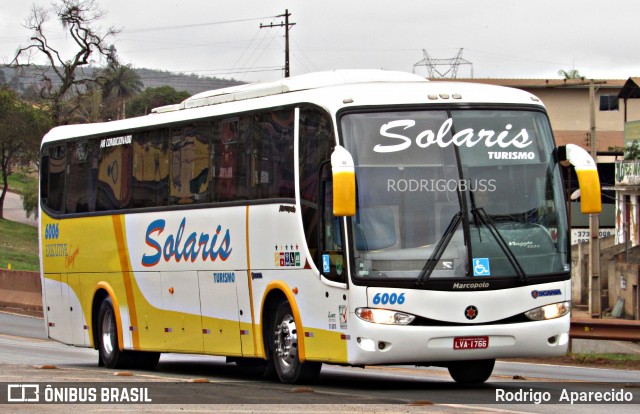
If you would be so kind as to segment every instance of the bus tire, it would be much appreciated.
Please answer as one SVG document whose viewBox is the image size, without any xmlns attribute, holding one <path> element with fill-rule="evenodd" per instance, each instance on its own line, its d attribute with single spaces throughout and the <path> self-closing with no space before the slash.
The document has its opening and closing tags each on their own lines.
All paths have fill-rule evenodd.
<svg viewBox="0 0 640 414">
<path fill-rule="evenodd" d="M 448 366 L 448 370 L 451 376 L 457 383 L 468 384 L 474 384 L 483 383 L 491 376 L 495 363 L 495 359 L 489 359 L 485 360 L 460 361 L 453 363 Z"/>
<path fill-rule="evenodd" d="M 98 336 L 99 366 L 104 366 L 108 368 L 128 368 L 153 369 L 157 366 L 160 356 L 160 352 L 124 351 L 120 351 L 118 343 L 118 328 L 115 316 L 115 312 L 112 299 L 108 296 L 102 302 L 99 310 L 98 319 Z"/>
<path fill-rule="evenodd" d="M 286 301 L 282 301 L 277 307 L 272 328 L 272 357 L 275 367 L 276 372 L 281 382 L 286 383 L 294 383 L 309 382 L 315 380 L 319 374 L 322 363 L 310 361 L 301 362 L 299 358 L 298 341 L 298 332 L 291 308 L 290 304 Z"/>
<path fill-rule="evenodd" d="M 120 351 L 118 341 L 118 329 L 112 300 L 108 295 L 101 303 L 98 315 L 98 345 L 100 364 L 108 368 L 123 368 L 127 363 L 127 357 L 123 351 Z"/>
<path fill-rule="evenodd" d="M 161 352 L 135 351 L 126 351 L 126 353 L 130 358 L 132 362 L 133 367 L 145 370 L 152 370 L 156 368 L 158 364 L 160 358 Z"/>
</svg>

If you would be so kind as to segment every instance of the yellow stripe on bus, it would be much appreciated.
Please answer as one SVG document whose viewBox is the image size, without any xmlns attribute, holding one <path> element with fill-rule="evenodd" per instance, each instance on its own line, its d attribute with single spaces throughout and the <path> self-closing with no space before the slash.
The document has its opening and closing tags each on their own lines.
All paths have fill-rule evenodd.
<svg viewBox="0 0 640 414">
<path fill-rule="evenodd" d="M 251 317 L 252 333 L 254 349 L 253 351 L 254 355 L 259 355 L 257 339 L 255 317 L 253 301 L 253 290 L 252 283 L 251 270 L 249 234 L 249 204 L 246 207 L 245 221 L 245 233 L 247 265 L 247 275 L 249 294 L 249 298 Z"/>
<path fill-rule="evenodd" d="M 126 294 L 127 304 L 129 312 L 130 323 L 137 325 L 138 321 L 134 296 L 131 278 L 131 269 L 126 241 L 126 236 L 124 232 L 123 216 L 119 215 L 113 215 L 112 217 L 121 269 Z M 140 349 L 140 343 L 138 329 L 131 330 L 132 340 L 132 345 L 133 349 Z M 122 338 L 119 338 L 119 346 L 122 350 L 124 346 Z M 120 322 L 120 330 L 126 329 Z"/>
</svg>

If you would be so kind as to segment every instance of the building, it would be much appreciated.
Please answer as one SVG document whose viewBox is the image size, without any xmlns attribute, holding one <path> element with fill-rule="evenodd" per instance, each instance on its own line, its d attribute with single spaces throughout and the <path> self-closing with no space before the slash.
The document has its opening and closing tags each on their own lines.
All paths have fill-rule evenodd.
<svg viewBox="0 0 640 414">
<path fill-rule="evenodd" d="M 556 140 L 557 145 L 577 144 L 591 152 L 592 147 L 590 138 L 591 118 L 590 79 L 480 79 L 455 79 L 455 81 L 483 83 L 511 87 L 528 91 L 541 99 L 547 109 Z M 597 152 L 602 153 L 610 152 L 611 148 L 624 147 L 625 115 L 628 120 L 640 120 L 640 100 L 628 100 L 619 96 L 628 81 L 607 79 L 609 80 L 594 80 L 594 98 L 593 102 Z"/>
<path fill-rule="evenodd" d="M 600 215 L 601 235 L 613 235 L 613 241 L 607 240 L 607 247 L 601 251 L 600 285 L 603 309 L 608 307 L 613 314 L 634 319 L 640 319 L 640 293 L 638 288 L 640 271 L 640 161 L 623 161 L 620 150 L 631 140 L 640 140 L 640 78 L 632 78 L 625 80 L 552 79 L 456 79 L 456 81 L 485 83 L 523 89 L 540 98 L 546 106 L 554 133 L 557 145 L 576 144 L 591 152 L 596 152 L 603 191 L 603 211 Z M 574 304 L 585 303 L 588 276 L 585 255 L 574 253 Z M 571 220 L 573 231 L 587 236 L 588 218 L 579 214 L 579 205 L 571 202 Z M 568 177 L 568 193 L 575 189 Z M 595 148 L 591 139 L 592 128 L 595 132 Z"/>
</svg>

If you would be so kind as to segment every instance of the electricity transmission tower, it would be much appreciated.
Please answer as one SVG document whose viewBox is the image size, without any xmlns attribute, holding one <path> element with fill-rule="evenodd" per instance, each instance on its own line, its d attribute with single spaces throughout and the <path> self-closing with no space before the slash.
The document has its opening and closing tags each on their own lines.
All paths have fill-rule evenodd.
<svg viewBox="0 0 640 414">
<path fill-rule="evenodd" d="M 423 51 L 424 58 L 413 65 L 413 73 L 416 74 L 416 67 L 421 66 L 426 66 L 428 73 L 426 78 L 450 78 L 452 79 L 457 78 L 458 70 L 461 65 L 469 65 L 470 67 L 471 78 L 473 78 L 473 63 L 463 58 L 462 59 L 463 48 L 460 48 L 456 56 L 448 59 L 440 59 L 432 58 L 424 48 Z"/>
</svg>

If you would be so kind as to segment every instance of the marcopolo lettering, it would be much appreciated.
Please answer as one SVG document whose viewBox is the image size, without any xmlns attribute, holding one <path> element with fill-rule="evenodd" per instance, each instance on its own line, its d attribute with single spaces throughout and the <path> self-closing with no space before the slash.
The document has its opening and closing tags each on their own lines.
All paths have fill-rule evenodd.
<svg viewBox="0 0 640 414">
<path fill-rule="evenodd" d="M 414 140 L 397 132 L 400 128 L 402 132 L 416 126 L 416 121 L 411 119 L 391 121 L 381 126 L 379 135 L 393 140 L 394 144 L 378 144 L 372 149 L 378 153 L 391 153 L 405 150 L 411 147 L 413 142 L 420 148 L 426 148 L 432 145 L 436 145 L 443 148 L 453 145 L 460 147 L 465 146 L 469 148 L 473 147 L 481 142 L 488 148 L 494 147 L 505 148 L 514 147 L 520 149 L 528 147 L 532 142 L 525 127 L 516 133 L 511 131 L 514 127 L 510 124 L 505 125 L 504 130 L 499 132 L 482 128 L 478 132 L 472 128 L 466 128 L 452 135 L 450 134 L 453 123 L 453 119 L 449 118 L 436 130 L 425 130 L 416 134 Z"/>
<path fill-rule="evenodd" d="M 295 206 L 281 205 L 280 204 L 279 211 L 280 212 L 294 213 L 296 212 L 296 208 Z"/>
<path fill-rule="evenodd" d="M 490 283 L 486 282 L 473 282 L 463 283 L 455 282 L 452 287 L 455 289 L 459 290 L 466 289 L 483 289 L 488 288 L 490 287 Z"/>
</svg>

